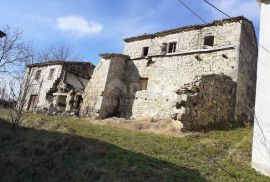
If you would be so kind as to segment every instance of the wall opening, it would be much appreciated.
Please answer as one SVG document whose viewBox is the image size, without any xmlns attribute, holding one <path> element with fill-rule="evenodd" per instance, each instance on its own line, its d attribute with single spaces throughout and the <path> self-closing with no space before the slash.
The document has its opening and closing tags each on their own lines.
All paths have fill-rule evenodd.
<svg viewBox="0 0 270 182">
<path fill-rule="evenodd" d="M 52 80 L 54 75 L 55 69 L 53 67 L 51 70 L 50 68 L 49 77 L 48 75 L 48 80 Z"/>
<path fill-rule="evenodd" d="M 168 49 L 168 53 L 172 53 L 176 52 L 177 42 L 172 42 L 170 43 L 169 44 Z"/>
<path fill-rule="evenodd" d="M 38 96 L 39 95 L 31 95 L 29 101 L 28 105 L 27 110 L 31 110 L 35 108 L 37 104 Z"/>
<path fill-rule="evenodd" d="M 61 95 L 59 96 L 58 97 L 58 107 L 62 107 L 65 108 L 66 106 L 66 100 L 67 96 Z"/>
<path fill-rule="evenodd" d="M 214 45 L 214 36 L 208 36 L 204 37 L 204 48 L 213 47 Z"/>
<path fill-rule="evenodd" d="M 41 70 L 37 70 L 35 76 L 35 80 L 39 80 L 41 75 Z"/>
<path fill-rule="evenodd" d="M 149 47 L 143 47 L 142 56 L 143 57 L 149 56 L 148 55 L 149 51 Z"/>
<path fill-rule="evenodd" d="M 140 91 L 143 90 L 147 90 L 148 82 L 148 78 L 140 78 L 138 82 L 139 88 L 138 90 Z"/>
</svg>

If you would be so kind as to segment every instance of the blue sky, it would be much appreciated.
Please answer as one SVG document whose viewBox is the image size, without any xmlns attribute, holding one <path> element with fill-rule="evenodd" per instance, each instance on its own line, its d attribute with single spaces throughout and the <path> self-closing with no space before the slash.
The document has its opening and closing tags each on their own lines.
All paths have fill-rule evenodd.
<svg viewBox="0 0 270 182">
<path fill-rule="evenodd" d="M 41 49 L 53 44 L 58 43 L 65 42 L 73 45 L 76 54 L 83 58 L 84 61 L 90 61 L 96 64 L 99 60 L 99 53 L 123 53 L 124 43 L 122 39 L 131 36 L 174 28 L 192 24 L 199 24 L 203 23 L 188 11 L 176 0 L 8 0 L 0 0 L 1 4 L 1 9 L 0 13 L 1 21 L 1 25 L 6 25 L 23 30 L 26 41 L 31 41 L 36 49 Z M 244 15 L 254 22 L 255 26 L 259 28 L 259 7 L 255 0 L 217 0 L 208 0 L 232 16 Z M 206 21 L 210 22 L 216 19 L 226 18 L 212 8 L 207 5 L 201 0 L 182 0 L 203 17 Z"/>
</svg>

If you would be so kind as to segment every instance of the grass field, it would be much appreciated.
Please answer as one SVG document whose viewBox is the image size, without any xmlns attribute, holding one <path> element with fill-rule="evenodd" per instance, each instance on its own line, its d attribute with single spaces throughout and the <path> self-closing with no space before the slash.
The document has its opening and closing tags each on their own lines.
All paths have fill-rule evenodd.
<svg viewBox="0 0 270 182">
<path fill-rule="evenodd" d="M 219 165 L 227 171 L 232 174 L 240 181 L 270 181 L 270 178 L 265 177 L 257 173 L 250 167 L 251 151 L 252 129 L 248 128 L 237 129 L 232 131 L 221 131 L 211 132 L 204 134 L 193 134 L 180 138 L 139 132 L 126 129 L 122 129 L 109 126 L 94 125 L 77 118 L 72 118 L 61 116 L 28 115 L 27 119 L 23 122 L 22 126 L 15 130 L 10 129 L 10 124 L 4 116 L 4 113 L 0 113 L 2 117 L 0 124 L 0 181 L 119 181 L 184 181 L 182 182 L 195 181 L 201 182 L 208 181 L 237 181 L 226 173 Z"/>
</svg>

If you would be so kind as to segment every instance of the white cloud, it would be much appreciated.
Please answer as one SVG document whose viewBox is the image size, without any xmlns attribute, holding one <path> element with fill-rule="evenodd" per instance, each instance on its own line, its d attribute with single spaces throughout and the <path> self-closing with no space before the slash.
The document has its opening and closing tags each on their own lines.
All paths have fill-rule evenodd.
<svg viewBox="0 0 270 182">
<path fill-rule="evenodd" d="M 92 21 L 88 21 L 82 17 L 80 16 L 67 16 L 63 17 L 58 17 L 57 20 L 57 28 L 58 28 L 65 31 L 70 32 L 77 35 L 82 36 L 92 35 L 100 33 L 103 29 L 103 25 L 99 23 Z"/>
<path fill-rule="evenodd" d="M 248 18 L 254 21 L 258 21 L 259 19 L 259 13 L 260 11 L 259 6 L 256 0 L 244 0 L 246 1 L 240 0 L 213 0 L 209 2 L 211 2 L 223 11 L 231 16 L 236 16 L 243 15 Z M 224 17 L 224 16 L 211 7 L 209 7 L 213 13 L 213 16 L 220 18 L 220 17 Z"/>
</svg>

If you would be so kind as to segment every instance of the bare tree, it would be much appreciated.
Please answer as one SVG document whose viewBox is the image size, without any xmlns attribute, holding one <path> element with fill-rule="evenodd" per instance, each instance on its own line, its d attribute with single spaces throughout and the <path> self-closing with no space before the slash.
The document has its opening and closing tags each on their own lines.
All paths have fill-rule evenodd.
<svg viewBox="0 0 270 182">
<path fill-rule="evenodd" d="M 23 35 L 21 31 L 14 29 L 12 29 L 8 26 L 4 26 L 1 30 L 5 32 L 7 36 L 0 38 L 0 77 L 2 77 L 3 78 L 6 73 L 11 74 L 22 72 L 22 68 L 27 64 L 29 64 L 32 60 L 32 48 L 28 43 L 23 40 Z"/>
<path fill-rule="evenodd" d="M 74 49 L 72 45 L 65 43 L 58 43 L 60 44 L 51 45 L 47 48 L 41 51 L 37 52 L 36 56 L 36 60 L 37 62 L 54 61 L 74 61 L 79 60 L 79 57 L 74 55 Z"/>
<path fill-rule="evenodd" d="M 8 104 L 8 107 L 11 108 L 10 116 L 13 126 L 18 125 L 21 121 L 23 113 L 23 108 L 25 104 L 27 99 L 28 90 L 32 87 L 28 84 L 30 83 L 28 78 L 24 79 L 23 76 L 24 70 L 26 65 L 33 62 L 33 53 L 31 45 L 23 39 L 23 34 L 21 30 L 10 28 L 9 26 L 1 27 L 1 31 L 5 32 L 6 35 L 0 39 L 0 68 L 1 98 L 5 105 Z"/>
<path fill-rule="evenodd" d="M 13 129 L 14 128 L 19 125 L 20 125 L 24 118 L 24 108 L 25 108 L 28 101 L 32 86 L 33 86 L 33 81 L 32 74 L 33 74 L 31 70 L 29 70 L 30 72 L 25 74 L 25 76 L 23 77 L 14 77 L 14 79 L 10 81 L 9 86 L 10 89 L 9 94 L 9 103 L 11 104 L 10 107 L 10 116 Z"/>
</svg>

